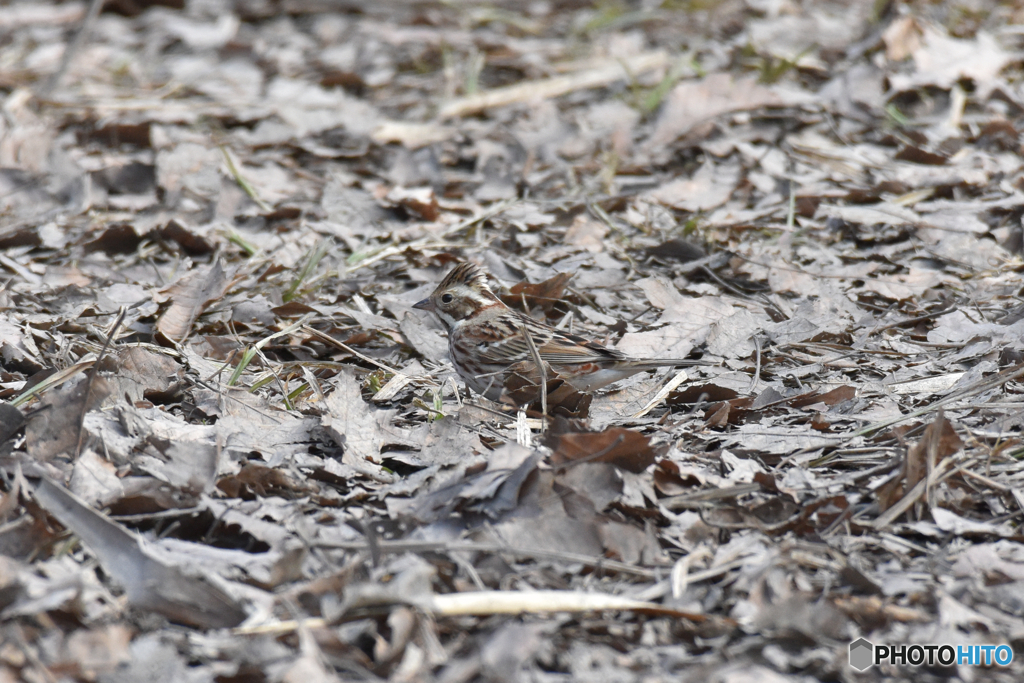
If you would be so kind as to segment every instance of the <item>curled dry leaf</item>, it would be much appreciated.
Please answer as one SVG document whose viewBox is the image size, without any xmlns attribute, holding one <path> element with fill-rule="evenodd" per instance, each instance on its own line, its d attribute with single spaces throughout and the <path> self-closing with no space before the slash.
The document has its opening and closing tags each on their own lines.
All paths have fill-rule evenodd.
<svg viewBox="0 0 1024 683">
<path fill-rule="evenodd" d="M 222 261 L 218 259 L 207 267 L 198 269 L 182 278 L 164 290 L 163 300 L 170 300 L 171 305 L 157 321 L 155 329 L 172 342 L 180 342 L 188 336 L 193 324 L 210 303 L 222 297 L 231 285 L 231 280 L 234 276 L 235 268 L 225 270 Z"/>
<path fill-rule="evenodd" d="M 211 253 L 214 251 L 214 245 L 203 235 L 188 229 L 182 223 L 172 219 L 164 227 L 156 229 L 155 234 L 161 238 L 178 244 L 185 252 L 193 256 Z"/>
<path fill-rule="evenodd" d="M 526 281 L 513 285 L 507 294 L 499 295 L 503 302 L 510 307 L 528 313 L 538 307 L 546 312 L 551 311 L 555 304 L 560 303 L 564 298 L 566 288 L 572 276 L 570 273 L 560 273 L 540 283 L 532 284 Z"/>
<path fill-rule="evenodd" d="M 384 200 L 388 204 L 401 207 L 425 221 L 436 221 L 440 215 L 440 211 L 437 198 L 432 189 L 428 187 L 414 188 L 394 187 L 386 196 Z"/>
<path fill-rule="evenodd" d="M 667 451 L 668 446 L 651 446 L 649 438 L 635 431 L 619 427 L 613 427 L 600 432 L 586 432 L 568 431 L 557 433 L 558 429 L 571 429 L 566 421 L 558 421 L 553 429 L 553 434 L 548 443 L 554 452 L 551 459 L 554 464 L 563 464 L 587 462 L 601 462 L 610 463 L 624 470 L 636 473 L 643 472 L 661 455 Z"/>
</svg>

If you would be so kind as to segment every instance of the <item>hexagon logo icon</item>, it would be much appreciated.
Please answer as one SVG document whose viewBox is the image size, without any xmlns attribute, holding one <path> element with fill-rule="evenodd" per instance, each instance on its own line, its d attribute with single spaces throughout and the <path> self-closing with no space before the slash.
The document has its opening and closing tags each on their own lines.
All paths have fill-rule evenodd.
<svg viewBox="0 0 1024 683">
<path fill-rule="evenodd" d="M 873 665 L 873 644 L 862 637 L 851 643 L 849 647 L 849 665 L 862 672 Z"/>
</svg>

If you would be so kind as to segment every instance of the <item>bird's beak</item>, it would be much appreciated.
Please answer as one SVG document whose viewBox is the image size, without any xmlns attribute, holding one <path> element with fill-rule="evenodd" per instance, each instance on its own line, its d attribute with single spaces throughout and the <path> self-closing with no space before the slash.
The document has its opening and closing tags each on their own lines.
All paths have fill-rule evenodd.
<svg viewBox="0 0 1024 683">
<path fill-rule="evenodd" d="M 432 312 L 436 309 L 432 301 L 428 298 L 427 298 L 420 301 L 413 305 L 413 308 L 424 310 Z"/>
</svg>

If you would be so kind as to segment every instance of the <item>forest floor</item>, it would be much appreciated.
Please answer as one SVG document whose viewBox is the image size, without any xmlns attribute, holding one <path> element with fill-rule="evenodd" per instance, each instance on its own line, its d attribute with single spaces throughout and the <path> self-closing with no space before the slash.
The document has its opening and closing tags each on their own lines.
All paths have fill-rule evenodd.
<svg viewBox="0 0 1024 683">
<path fill-rule="evenodd" d="M 329 0 L 111 0 L 105 3 L 21 1 L 0 10 L 0 682 L 593 681 L 1019 681 L 1024 675 L 1024 260 L 1024 162 L 1024 11 L 1010 3 L 724 1 L 475 2 Z M 481 265 L 510 306 L 637 357 L 699 358 L 699 366 L 640 374 L 591 396 L 551 394 L 550 418 L 470 395 L 453 372 L 439 321 L 413 307 L 461 260 Z M 878 663 L 861 672 L 857 638 L 880 644 L 990 645 L 1008 665 Z"/>
</svg>

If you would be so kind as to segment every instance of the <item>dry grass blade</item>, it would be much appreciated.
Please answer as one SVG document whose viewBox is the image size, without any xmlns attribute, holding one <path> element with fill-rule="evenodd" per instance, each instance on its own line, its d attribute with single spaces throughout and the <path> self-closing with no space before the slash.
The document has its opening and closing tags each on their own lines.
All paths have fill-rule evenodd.
<svg viewBox="0 0 1024 683">
<path fill-rule="evenodd" d="M 537 591 L 479 591 L 434 595 L 422 607 L 435 617 L 481 616 L 594 612 L 607 611 L 629 611 L 655 616 L 664 616 L 701 623 L 709 618 L 705 615 L 669 608 L 656 603 L 600 593 L 587 593 L 575 591 L 541 590 Z M 293 632 L 299 628 L 321 628 L 329 625 L 326 619 L 308 619 L 301 622 L 289 621 L 235 629 L 234 633 L 242 635 L 278 635 Z M 723 624 L 732 626 L 736 623 L 729 619 L 722 619 Z"/>
<path fill-rule="evenodd" d="M 435 595 L 432 604 L 436 616 L 549 614 L 559 612 L 569 613 L 612 610 L 617 611 L 633 611 L 651 615 L 669 616 L 697 622 L 703 621 L 706 616 L 666 607 L 660 604 L 600 593 L 587 593 L 576 591 L 481 591 Z"/>
<path fill-rule="evenodd" d="M 548 416 L 547 374 L 547 370 L 532 337 L 527 329 L 525 325 L 520 325 L 520 331 L 527 345 L 536 368 L 539 378 L 540 399 L 541 405 L 541 419 L 546 421 Z"/>
<path fill-rule="evenodd" d="M 271 211 L 272 207 L 262 200 L 255 188 L 247 181 L 241 173 L 228 149 L 223 144 L 220 148 L 227 167 L 230 173 L 240 188 L 259 206 L 262 211 L 267 212 Z"/>
<path fill-rule="evenodd" d="M 320 240 L 310 251 L 299 272 L 291 284 L 283 294 L 282 297 L 286 303 L 295 297 L 303 283 L 308 279 L 324 256 L 326 255 L 331 246 L 330 240 Z"/>
<path fill-rule="evenodd" d="M 439 118 L 453 118 L 481 112 L 486 110 L 511 104 L 552 98 L 579 90 L 600 87 L 649 71 L 667 66 L 671 60 L 667 52 L 657 51 L 635 56 L 622 61 L 610 60 L 603 64 L 579 73 L 522 83 L 477 94 L 454 100 L 442 106 L 439 111 Z"/>
<path fill-rule="evenodd" d="M 647 415 L 650 411 L 664 400 L 688 378 L 686 371 L 681 370 L 668 382 L 664 385 L 652 399 L 640 410 L 632 416 L 632 419 L 637 419 Z"/>
<path fill-rule="evenodd" d="M 336 347 L 372 365 L 374 365 L 396 376 L 406 376 L 402 372 L 388 365 L 359 352 L 333 337 L 307 325 L 302 325 L 303 330 L 328 344 Z"/>
<path fill-rule="evenodd" d="M 22 405 L 46 390 L 60 385 L 82 372 L 86 371 L 93 367 L 96 361 L 91 360 L 80 362 L 57 372 L 49 376 L 21 394 L 11 401 L 11 405 L 16 406 Z"/>
</svg>

